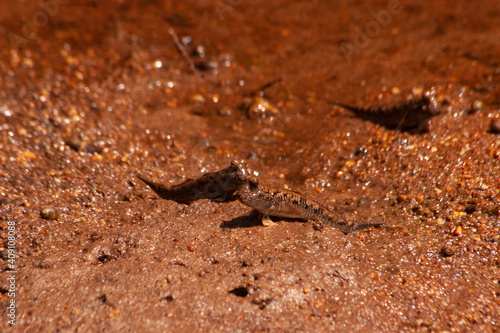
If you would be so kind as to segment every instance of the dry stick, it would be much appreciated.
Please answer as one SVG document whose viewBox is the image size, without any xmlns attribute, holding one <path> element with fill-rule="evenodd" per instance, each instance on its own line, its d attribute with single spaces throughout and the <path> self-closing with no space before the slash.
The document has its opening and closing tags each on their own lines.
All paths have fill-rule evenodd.
<svg viewBox="0 0 500 333">
<path fill-rule="evenodd" d="M 199 77 L 198 73 L 192 61 L 189 57 L 178 37 L 175 32 L 172 28 L 169 28 L 168 31 L 172 38 L 178 50 L 182 56 L 183 56 L 187 63 L 189 68 L 194 74 L 197 77 Z"/>
<path fill-rule="evenodd" d="M 251 95 L 256 95 L 260 93 L 269 88 L 275 84 L 282 81 L 282 77 L 280 77 L 275 79 L 274 79 L 260 87 L 252 91 Z"/>
</svg>

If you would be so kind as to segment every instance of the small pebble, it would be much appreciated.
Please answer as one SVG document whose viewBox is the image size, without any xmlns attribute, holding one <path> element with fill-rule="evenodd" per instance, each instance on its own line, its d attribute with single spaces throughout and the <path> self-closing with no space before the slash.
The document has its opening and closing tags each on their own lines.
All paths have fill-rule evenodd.
<svg viewBox="0 0 500 333">
<path fill-rule="evenodd" d="M 40 215 L 43 219 L 52 220 L 56 220 L 59 218 L 59 214 L 57 210 L 52 206 L 43 206 L 40 211 Z"/>
<path fill-rule="evenodd" d="M 120 309 L 114 308 L 116 309 L 111 310 L 108 314 L 108 317 L 111 318 L 112 318 L 120 313 Z"/>
<path fill-rule="evenodd" d="M 100 300 L 104 303 L 106 303 L 108 299 L 107 295 L 104 293 L 98 296 L 99 301 Z"/>
<path fill-rule="evenodd" d="M 355 155 L 356 156 L 362 155 L 367 153 L 368 151 L 367 149 L 363 147 L 359 147 L 357 150 L 356 148 Z"/>
<path fill-rule="evenodd" d="M 495 134 L 500 134 L 500 120 L 498 119 L 492 119 L 490 123 L 489 130 L 490 133 Z"/>
<path fill-rule="evenodd" d="M 66 140 L 66 144 L 72 149 L 77 152 L 81 150 L 82 146 L 82 144 L 80 140 L 76 137 L 72 137 Z"/>
<path fill-rule="evenodd" d="M 233 112 L 231 108 L 226 106 L 218 110 L 218 115 L 222 117 L 229 117 L 231 116 Z"/>
<path fill-rule="evenodd" d="M 415 200 L 420 204 L 422 204 L 424 202 L 425 198 L 423 194 L 420 193 L 415 196 Z"/>
<path fill-rule="evenodd" d="M 201 45 L 198 45 L 193 51 L 193 56 L 199 57 L 200 58 L 204 58 L 206 54 L 205 47 Z"/>
<path fill-rule="evenodd" d="M 441 248 L 440 253 L 443 257 L 452 257 L 455 252 L 455 250 L 451 244 L 446 244 Z"/>
<path fill-rule="evenodd" d="M 401 196 L 400 194 L 397 198 L 397 202 L 399 203 L 404 202 L 408 200 L 408 196 L 406 195 L 401 194 Z"/>
<path fill-rule="evenodd" d="M 200 60 L 195 63 L 195 67 L 200 70 L 203 71 L 207 71 L 211 72 L 212 71 L 216 71 L 218 68 L 218 63 L 214 61 Z"/>
<path fill-rule="evenodd" d="M 101 140 L 100 140 L 89 143 L 84 149 L 87 154 L 100 154 L 103 152 L 104 148 L 105 142 Z"/>
<path fill-rule="evenodd" d="M 247 116 L 251 119 L 258 118 L 268 118 L 272 119 L 276 115 L 280 113 L 277 108 L 273 106 L 270 102 L 263 98 L 259 97 L 255 97 L 252 103 L 247 112 Z"/>
<path fill-rule="evenodd" d="M 29 151 L 25 151 L 22 153 L 22 157 L 23 156 L 27 159 L 34 159 L 36 158 L 36 154 L 32 153 L 34 152 Z"/>
<path fill-rule="evenodd" d="M 466 214 L 471 214 L 478 210 L 478 205 L 475 203 L 468 203 L 466 207 L 465 206 L 465 210 Z"/>
<path fill-rule="evenodd" d="M 463 231 L 463 228 L 459 225 L 456 227 L 455 228 L 452 233 L 453 235 L 458 236 L 462 235 Z"/>
<path fill-rule="evenodd" d="M 201 104 L 205 103 L 205 97 L 200 94 L 193 94 L 195 95 L 191 96 L 191 101 L 195 102 L 193 103 Z"/>
<path fill-rule="evenodd" d="M 184 46 L 188 46 L 191 45 L 192 41 L 192 37 L 190 36 L 184 36 L 182 37 L 181 38 L 181 42 Z"/>
<path fill-rule="evenodd" d="M 471 112 L 478 112 L 484 110 L 485 106 L 485 103 L 483 101 L 479 100 L 474 100 L 473 104 L 472 102 Z"/>
</svg>

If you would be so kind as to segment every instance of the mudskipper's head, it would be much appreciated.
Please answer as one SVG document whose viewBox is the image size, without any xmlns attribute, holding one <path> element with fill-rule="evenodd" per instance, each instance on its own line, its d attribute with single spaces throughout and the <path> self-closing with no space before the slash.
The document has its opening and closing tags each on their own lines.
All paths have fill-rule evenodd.
<svg viewBox="0 0 500 333">
<path fill-rule="evenodd" d="M 249 169 L 248 168 L 246 160 L 242 159 L 243 160 L 233 160 L 229 169 L 231 174 L 232 179 L 240 185 L 244 183 L 250 175 L 251 173 Z"/>
<path fill-rule="evenodd" d="M 253 208 L 257 209 L 260 205 L 262 200 L 259 200 L 259 180 L 254 177 L 247 177 L 244 183 L 238 190 L 236 193 L 236 198 L 242 203 Z"/>
</svg>

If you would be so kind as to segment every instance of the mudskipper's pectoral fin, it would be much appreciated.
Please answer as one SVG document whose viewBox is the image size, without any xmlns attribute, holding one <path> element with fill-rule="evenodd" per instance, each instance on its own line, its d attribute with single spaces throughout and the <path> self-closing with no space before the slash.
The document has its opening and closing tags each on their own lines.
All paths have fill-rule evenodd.
<svg viewBox="0 0 500 333">
<path fill-rule="evenodd" d="M 276 225 L 278 223 L 273 222 L 270 218 L 268 214 L 264 214 L 260 213 L 259 215 L 259 219 L 262 223 L 263 225 L 268 227 Z"/>
</svg>

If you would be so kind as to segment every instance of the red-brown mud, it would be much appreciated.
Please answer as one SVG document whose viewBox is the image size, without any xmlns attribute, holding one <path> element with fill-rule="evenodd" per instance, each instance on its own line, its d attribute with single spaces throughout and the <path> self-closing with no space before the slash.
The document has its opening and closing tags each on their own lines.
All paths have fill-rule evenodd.
<svg viewBox="0 0 500 333">
<path fill-rule="evenodd" d="M 500 330 L 500 136 L 496 130 L 500 117 L 500 3 L 496 1 L 297 1 L 52 1 L 13 1 L 0 3 L 0 166 L 0 220 L 1 254 L 0 327 L 2 331 L 116 332 L 261 331 L 495 332 Z M 249 165 L 264 184 L 296 190 L 342 214 L 346 219 L 386 222 L 384 227 L 345 235 L 332 227 L 316 232 L 309 223 L 282 221 L 270 228 L 259 225 L 256 214 L 238 202 L 220 203 L 204 200 L 187 205 L 160 199 L 134 175 L 140 172 L 172 185 L 228 166 L 232 159 L 248 158 Z M 444 112 L 432 118 L 427 132 L 391 129 L 361 119 L 335 104 L 367 106 L 398 102 L 433 89 Z M 197 70 L 193 73 L 171 39 L 169 27 L 186 43 L 185 49 Z M 259 87 L 274 81 L 259 95 Z M 9 231 L 16 246 L 9 246 Z M 14 299 L 15 311 L 7 309 Z"/>
</svg>

